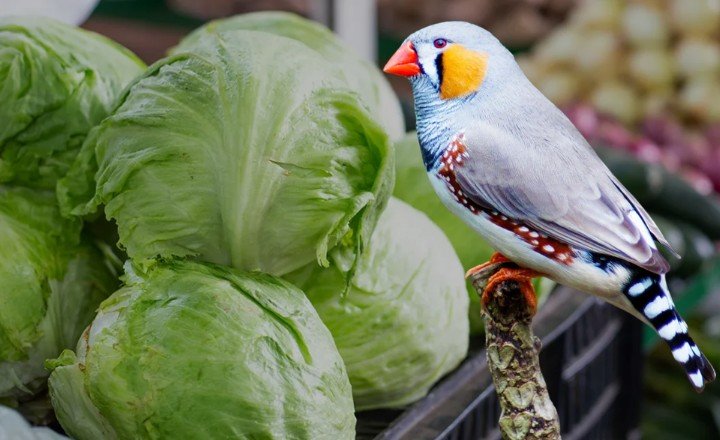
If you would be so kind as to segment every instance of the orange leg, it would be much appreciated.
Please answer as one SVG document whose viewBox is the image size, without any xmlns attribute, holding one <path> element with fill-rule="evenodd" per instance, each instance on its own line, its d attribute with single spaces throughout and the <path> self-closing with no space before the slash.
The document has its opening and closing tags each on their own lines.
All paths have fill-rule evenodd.
<svg viewBox="0 0 720 440">
<path fill-rule="evenodd" d="M 497 252 L 494 252 L 489 261 L 482 264 L 476 266 L 470 269 L 466 272 L 465 277 L 467 279 L 486 268 L 489 265 L 497 263 L 510 262 L 505 256 Z"/>
<path fill-rule="evenodd" d="M 521 268 L 506 267 L 500 269 L 490 277 L 486 286 L 483 292 L 482 299 L 483 305 L 486 306 L 489 301 L 489 295 L 502 283 L 506 281 L 513 281 L 517 282 L 533 315 L 535 314 L 537 307 L 537 300 L 535 292 L 531 282 L 531 279 L 543 275 L 531 269 Z"/>
</svg>

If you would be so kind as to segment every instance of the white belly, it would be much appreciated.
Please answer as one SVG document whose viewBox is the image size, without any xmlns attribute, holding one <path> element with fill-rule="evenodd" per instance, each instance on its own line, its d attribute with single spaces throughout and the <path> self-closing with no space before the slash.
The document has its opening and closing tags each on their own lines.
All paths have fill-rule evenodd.
<svg viewBox="0 0 720 440">
<path fill-rule="evenodd" d="M 544 274 L 549 278 L 557 282 L 582 291 L 600 296 L 614 303 L 619 300 L 623 284 L 628 280 L 630 275 L 627 269 L 619 267 L 613 272 L 608 273 L 594 265 L 574 259 L 570 264 L 561 263 L 540 253 L 533 250 L 532 246 L 520 238 L 511 231 L 503 228 L 490 221 L 488 215 L 484 213 L 474 214 L 455 200 L 452 196 L 445 183 L 434 174 L 430 172 L 428 176 L 436 192 L 448 209 L 469 225 L 495 249 L 512 261 L 524 267 L 533 269 Z"/>
</svg>

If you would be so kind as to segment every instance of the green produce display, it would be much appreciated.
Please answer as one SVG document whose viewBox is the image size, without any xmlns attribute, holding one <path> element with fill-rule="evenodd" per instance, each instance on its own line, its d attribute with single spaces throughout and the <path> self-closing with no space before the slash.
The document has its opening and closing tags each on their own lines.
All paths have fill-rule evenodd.
<svg viewBox="0 0 720 440">
<path fill-rule="evenodd" d="M 442 203 L 432 187 L 428 178 L 426 169 L 423 163 L 416 134 L 412 132 L 407 134 L 403 139 L 395 144 L 396 164 L 396 184 L 392 195 L 426 214 L 434 223 L 440 227 L 452 244 L 465 270 L 489 260 L 493 252 L 492 248 L 471 228 L 459 218 L 451 213 Z M 472 334 L 482 330 L 482 322 L 480 316 L 480 306 L 479 297 L 475 290 L 468 281 L 467 289 L 470 300 L 469 313 Z"/>
<path fill-rule="evenodd" d="M 205 261 L 281 275 L 315 261 L 328 264 L 337 245 L 356 254 L 368 240 L 378 216 L 390 194 L 394 172 L 387 136 L 360 104 L 335 65 L 324 60 L 318 53 L 291 39 L 254 31 L 235 31 L 218 34 L 210 33 L 184 45 L 172 56 L 157 63 L 130 86 L 115 112 L 92 131 L 72 172 L 63 182 L 64 187 L 81 189 L 64 201 L 69 205 L 80 202 L 72 211 L 78 214 L 91 212 L 102 203 L 107 216 L 117 221 L 121 243 L 131 258 L 140 260 L 157 256 L 196 256 Z M 94 174 L 97 178 L 96 191 L 82 191 Z"/>
<path fill-rule="evenodd" d="M 31 427 L 28 422 L 24 420 L 22 416 L 8 407 L 0 406 L 0 439 L 5 440 L 62 440 L 67 438 L 45 427 Z"/>
<path fill-rule="evenodd" d="M 177 50 L 182 50 L 184 46 L 194 43 L 205 35 L 234 30 L 252 30 L 266 32 L 296 40 L 318 52 L 328 61 L 340 68 L 346 80 L 393 140 L 403 137 L 405 133 L 405 125 L 400 103 L 385 76 L 374 64 L 357 56 L 352 49 L 339 40 L 330 30 L 314 21 L 308 20 L 294 14 L 283 12 L 257 12 L 213 21 L 188 35 Z"/>
<path fill-rule="evenodd" d="M 79 341 L 76 353 L 68 350 L 47 365 L 53 369 L 49 382 L 51 398 L 59 420 L 66 431 L 77 440 L 166 438 L 327 439 L 353 439 L 355 423 L 351 390 L 346 371 L 330 334 L 303 293 L 290 284 L 265 274 L 240 272 L 217 266 L 185 261 L 169 261 L 149 266 L 144 273 L 126 264 L 125 286 L 101 304 L 98 315 Z"/>
<path fill-rule="evenodd" d="M 144 64 L 126 49 L 99 35 L 48 19 L 12 17 L 0 19 L 0 135 L 0 183 L 11 183 L 35 188 L 54 189 L 57 180 L 67 172 L 76 156 L 88 131 L 112 111 L 116 98 L 127 83 L 142 72 Z"/>
<path fill-rule="evenodd" d="M 456 367 L 466 354 L 468 346 L 468 301 L 460 262 L 443 232 L 421 212 L 396 199 L 391 199 L 379 221 L 366 252 L 362 257 L 348 292 L 344 296 L 345 280 L 342 268 L 334 267 L 325 269 L 314 266 L 289 275 L 289 279 L 304 290 L 333 336 L 347 368 L 356 408 L 360 410 L 373 408 L 402 406 L 424 397 L 438 379 Z"/>
<path fill-rule="evenodd" d="M 61 218 L 53 193 L 27 189 L 8 189 L 0 186 L 0 284 L 0 401 L 13 402 L 17 399 L 30 397 L 43 388 L 48 374 L 43 365 L 46 358 L 57 356 L 64 349 L 73 346 L 83 329 L 92 319 L 96 307 L 117 285 L 114 274 L 106 267 L 104 258 L 94 246 L 81 242 L 79 221 Z"/>
</svg>

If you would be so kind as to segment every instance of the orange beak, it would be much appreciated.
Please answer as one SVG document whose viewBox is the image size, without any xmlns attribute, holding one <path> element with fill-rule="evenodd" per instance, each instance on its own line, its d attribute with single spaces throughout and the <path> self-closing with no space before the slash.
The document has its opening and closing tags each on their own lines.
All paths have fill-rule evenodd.
<svg viewBox="0 0 720 440">
<path fill-rule="evenodd" d="M 421 70 L 418 61 L 417 54 L 413 47 L 412 42 L 408 41 L 399 48 L 388 61 L 382 70 L 386 73 L 402 76 L 409 77 L 419 74 Z"/>
</svg>

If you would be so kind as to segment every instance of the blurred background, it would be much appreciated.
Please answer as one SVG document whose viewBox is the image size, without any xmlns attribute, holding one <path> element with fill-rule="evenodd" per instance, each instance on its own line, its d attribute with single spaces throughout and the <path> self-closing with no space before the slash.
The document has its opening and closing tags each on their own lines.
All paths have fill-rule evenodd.
<svg viewBox="0 0 720 440">
<path fill-rule="evenodd" d="M 697 341 L 716 366 L 720 366 L 720 262 L 716 257 L 720 235 L 720 59 L 720 0 L 444 0 L 202 0 L 67 0 L 0 0 L 0 15 L 27 13 L 47 15 L 103 34 L 126 46 L 149 64 L 162 56 L 186 34 L 208 20 L 252 11 L 281 10 L 294 12 L 327 25 L 358 53 L 382 65 L 408 34 L 431 23 L 449 20 L 469 21 L 489 29 L 514 53 L 526 74 L 545 95 L 563 109 L 621 180 L 649 210 L 683 260 L 674 261 L 671 286 L 679 309 L 689 320 Z M 649 330 L 642 341 L 645 358 L 640 433 L 648 438 L 720 438 L 720 385 L 714 383 L 701 395 L 694 394 L 665 348 Z M 390 79 L 403 103 L 409 131 L 414 127 L 410 89 L 405 80 Z"/>
</svg>

